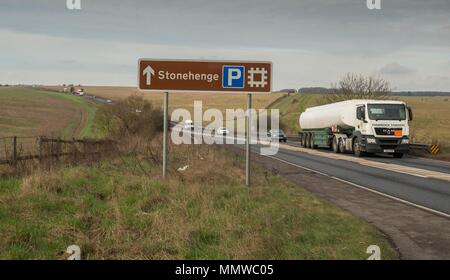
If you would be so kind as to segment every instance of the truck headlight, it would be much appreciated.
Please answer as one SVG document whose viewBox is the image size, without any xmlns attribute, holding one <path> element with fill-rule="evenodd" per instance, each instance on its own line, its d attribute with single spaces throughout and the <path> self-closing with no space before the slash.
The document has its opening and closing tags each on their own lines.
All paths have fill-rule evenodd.
<svg viewBox="0 0 450 280">
<path fill-rule="evenodd" d="M 409 144 L 410 142 L 410 140 L 406 138 L 404 138 L 403 140 L 402 138 L 401 144 Z"/>
<path fill-rule="evenodd" d="M 374 138 L 366 138 L 366 142 L 369 144 L 376 144 L 376 139 Z"/>
</svg>

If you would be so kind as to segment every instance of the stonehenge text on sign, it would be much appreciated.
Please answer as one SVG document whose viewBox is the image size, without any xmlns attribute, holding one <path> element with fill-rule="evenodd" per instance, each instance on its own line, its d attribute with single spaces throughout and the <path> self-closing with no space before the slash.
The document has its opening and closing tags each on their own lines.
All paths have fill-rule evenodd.
<svg viewBox="0 0 450 280">
<path fill-rule="evenodd" d="M 229 61 L 189 60 L 170 60 L 148 59 L 140 59 L 138 65 L 138 85 L 140 90 L 149 91 L 167 91 L 171 92 L 182 91 L 213 92 L 246 93 L 270 93 L 272 88 L 272 62 Z"/>
</svg>

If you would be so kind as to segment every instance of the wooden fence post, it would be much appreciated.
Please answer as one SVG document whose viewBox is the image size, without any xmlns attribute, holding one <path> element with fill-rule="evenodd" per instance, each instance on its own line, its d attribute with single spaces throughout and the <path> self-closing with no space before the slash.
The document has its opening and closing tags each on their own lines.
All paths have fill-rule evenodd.
<svg viewBox="0 0 450 280">
<path fill-rule="evenodd" d="M 38 158 L 39 156 L 39 162 L 42 163 L 42 141 L 43 143 L 42 138 L 42 136 L 39 136 L 38 141 L 38 154 L 39 152 Z"/>
<path fill-rule="evenodd" d="M 13 136 L 13 147 L 12 158 L 12 162 L 13 166 L 16 166 L 17 164 L 17 136 Z"/>
</svg>

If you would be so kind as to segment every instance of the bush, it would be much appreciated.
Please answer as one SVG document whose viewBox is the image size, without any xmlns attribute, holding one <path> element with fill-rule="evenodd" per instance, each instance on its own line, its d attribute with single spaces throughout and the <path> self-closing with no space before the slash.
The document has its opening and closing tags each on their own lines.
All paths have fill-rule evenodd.
<svg viewBox="0 0 450 280">
<path fill-rule="evenodd" d="M 113 103 L 115 104 L 106 105 L 99 110 L 99 125 L 112 137 L 116 139 L 125 138 L 132 136 L 143 136 L 151 139 L 163 131 L 163 121 L 164 119 L 162 110 L 153 106 L 151 102 L 144 100 L 143 96 L 135 94 L 130 96 L 126 99 Z"/>
</svg>

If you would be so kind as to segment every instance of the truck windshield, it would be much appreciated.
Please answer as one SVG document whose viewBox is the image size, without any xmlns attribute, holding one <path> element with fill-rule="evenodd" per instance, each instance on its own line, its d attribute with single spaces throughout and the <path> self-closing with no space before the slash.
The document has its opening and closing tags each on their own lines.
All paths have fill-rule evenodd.
<svg viewBox="0 0 450 280">
<path fill-rule="evenodd" d="M 368 114 L 370 119 L 373 120 L 406 120 L 406 110 L 404 105 L 402 104 L 368 104 Z"/>
</svg>

